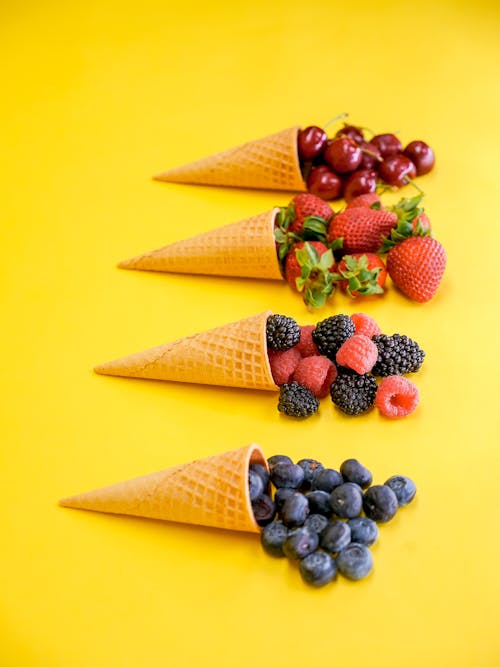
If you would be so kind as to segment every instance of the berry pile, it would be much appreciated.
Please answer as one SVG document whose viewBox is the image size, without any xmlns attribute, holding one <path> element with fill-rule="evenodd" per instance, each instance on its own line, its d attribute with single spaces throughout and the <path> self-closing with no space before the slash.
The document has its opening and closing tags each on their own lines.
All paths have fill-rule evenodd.
<svg viewBox="0 0 500 667">
<path fill-rule="evenodd" d="M 312 308 L 322 307 L 338 287 L 352 298 L 383 294 L 388 274 L 396 287 L 409 298 L 418 302 L 426 302 L 434 296 L 438 288 L 446 266 L 446 254 L 442 245 L 432 236 L 431 223 L 422 205 L 423 194 L 402 199 L 393 206 L 384 206 L 378 194 L 370 193 L 356 196 L 340 211 L 334 212 L 326 202 L 312 194 L 301 194 L 294 197 L 288 206 L 280 208 L 276 216 L 274 234 L 281 273 L 292 288 L 302 294 L 304 302 Z"/>
<path fill-rule="evenodd" d="M 357 415 L 365 413 L 376 406 L 382 415 L 391 418 L 403 417 L 413 412 L 419 401 L 419 393 L 417 387 L 403 375 L 417 372 L 423 364 L 425 353 L 414 340 L 404 334 L 383 335 L 375 320 L 364 313 L 350 315 L 338 314 L 327 318 L 314 325 L 301 326 L 292 318 L 277 314 L 269 316 L 266 327 L 268 354 L 273 379 L 280 388 L 278 411 L 291 417 L 304 418 L 313 415 L 319 410 L 320 400 L 329 394 L 334 405 L 345 415 Z M 378 384 L 376 377 L 382 378 Z"/>
<path fill-rule="evenodd" d="M 407 476 L 393 475 L 382 485 L 372 485 L 372 473 L 354 458 L 343 462 L 338 471 L 323 466 L 318 460 L 307 458 L 294 463 L 287 455 L 275 455 L 268 459 L 269 473 L 261 464 L 251 464 L 249 470 L 249 489 L 255 519 L 262 528 L 261 543 L 265 551 L 273 557 L 286 557 L 299 564 L 299 571 L 304 581 L 315 587 L 320 587 L 334 580 L 338 573 L 351 580 L 359 580 L 367 576 L 373 569 L 373 558 L 369 548 L 378 539 L 379 531 L 378 524 L 390 521 L 399 509 L 413 500 L 416 492 L 416 485 Z"/>
<path fill-rule="evenodd" d="M 309 192 L 325 200 L 332 200 L 343 197 L 348 201 L 359 195 L 375 192 L 379 182 L 398 188 L 405 185 L 417 176 L 426 174 L 433 169 L 435 161 L 434 153 L 431 147 L 423 141 L 412 141 L 404 147 L 398 137 L 391 133 L 377 134 L 370 137 L 365 136 L 366 129 L 345 123 L 330 139 L 323 127 L 309 126 L 301 130 L 298 135 L 297 146 L 301 172 Z"/>
</svg>

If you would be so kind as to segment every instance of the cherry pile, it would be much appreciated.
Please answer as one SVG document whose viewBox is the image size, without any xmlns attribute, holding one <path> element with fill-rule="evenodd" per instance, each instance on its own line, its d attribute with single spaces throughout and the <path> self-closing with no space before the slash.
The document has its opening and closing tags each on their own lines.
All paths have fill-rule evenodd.
<svg viewBox="0 0 500 667">
<path fill-rule="evenodd" d="M 347 202 L 358 195 L 375 192 L 377 184 L 381 182 L 393 187 L 402 187 L 417 176 L 430 172 L 434 166 L 435 158 L 432 148 L 421 140 L 412 141 L 404 146 L 396 135 L 391 133 L 377 134 L 368 138 L 363 128 L 345 123 L 330 139 L 325 130 L 317 126 L 309 126 L 299 131 L 298 138 L 298 151 L 301 171 L 309 192 L 318 196 L 325 200 L 333 200 L 343 197 Z"/>
</svg>

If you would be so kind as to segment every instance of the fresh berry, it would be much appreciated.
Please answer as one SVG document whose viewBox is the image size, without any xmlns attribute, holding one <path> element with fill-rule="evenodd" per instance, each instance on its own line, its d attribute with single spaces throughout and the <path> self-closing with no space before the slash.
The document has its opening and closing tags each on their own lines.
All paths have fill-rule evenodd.
<svg viewBox="0 0 500 667">
<path fill-rule="evenodd" d="M 323 243 L 318 241 L 297 242 L 286 255 L 284 272 L 286 280 L 295 291 L 303 294 L 303 299 L 307 306 L 320 307 L 324 305 L 329 296 L 333 293 L 335 286 L 332 276 L 334 261 L 332 250 Z"/>
<path fill-rule="evenodd" d="M 432 148 L 422 141 L 411 141 L 405 148 L 403 152 L 405 156 L 409 158 L 415 165 L 417 176 L 426 174 L 433 169 L 435 162 L 435 157 Z"/>
<path fill-rule="evenodd" d="M 289 416 L 300 418 L 309 416 L 317 412 L 319 405 L 319 401 L 310 390 L 296 382 L 292 382 L 281 385 L 278 406 L 278 410 Z"/>
<path fill-rule="evenodd" d="M 274 557 L 282 557 L 285 555 L 283 551 L 283 546 L 288 536 L 288 528 L 280 521 L 273 521 L 264 527 L 261 533 L 261 543 L 266 553 Z"/>
<path fill-rule="evenodd" d="M 383 485 L 373 485 L 366 490 L 363 497 L 363 509 L 367 517 L 377 522 L 386 522 L 392 519 L 396 513 L 398 508 L 398 499 L 394 492 L 389 486 Z"/>
<path fill-rule="evenodd" d="M 411 179 L 415 178 L 417 174 L 415 165 L 413 163 L 409 158 L 402 154 L 397 154 L 386 157 L 380 164 L 378 173 L 385 183 L 392 186 L 401 187 L 408 183 Z"/>
<path fill-rule="evenodd" d="M 350 316 L 355 326 L 355 333 L 364 335 L 370 338 L 376 335 L 380 335 L 381 331 L 379 325 L 373 318 L 369 316 L 364 313 L 355 313 Z"/>
<path fill-rule="evenodd" d="M 442 245 L 435 239 L 428 236 L 415 236 L 406 239 L 391 249 L 387 256 L 387 270 L 397 288 L 411 299 L 421 303 L 429 301 L 437 291 L 446 267 L 446 254 Z"/>
<path fill-rule="evenodd" d="M 315 490 L 319 490 L 331 493 L 335 487 L 339 486 L 344 483 L 342 475 L 336 470 L 328 468 L 324 468 L 315 472 L 312 481 L 312 488 Z"/>
<path fill-rule="evenodd" d="M 375 207 L 374 205 L 378 206 L 379 209 L 382 210 L 382 205 L 380 197 L 375 191 L 370 193 L 362 194 L 355 197 L 350 200 L 347 204 L 346 208 L 355 208 L 359 207 L 364 208 L 370 208 Z"/>
<path fill-rule="evenodd" d="M 289 463 L 289 464 L 293 463 L 292 459 L 288 456 L 279 454 L 280 455 L 274 455 L 268 458 L 267 463 L 270 471 L 276 464 L 281 463 Z"/>
<path fill-rule="evenodd" d="M 277 488 L 288 488 L 297 489 L 301 485 L 304 478 L 304 472 L 301 467 L 293 463 L 281 462 L 275 464 L 270 471 L 270 478 L 273 485 Z"/>
<path fill-rule="evenodd" d="M 414 411 L 418 404 L 419 400 L 419 392 L 417 387 L 408 379 L 400 375 L 392 375 L 385 378 L 380 382 L 375 399 L 375 404 L 381 413 L 385 416 L 391 418 L 397 418 L 406 416 Z"/>
<path fill-rule="evenodd" d="M 367 488 L 372 482 L 372 473 L 356 459 L 351 458 L 346 460 L 341 464 L 340 471 L 344 480 L 358 485 L 363 489 Z"/>
<path fill-rule="evenodd" d="M 316 157 L 322 153 L 327 143 L 327 134 L 323 129 L 317 126 L 309 126 L 299 131 L 297 141 L 298 152 L 300 160 L 309 160 Z"/>
<path fill-rule="evenodd" d="M 324 530 L 321 535 L 320 542 L 320 546 L 327 551 L 331 553 L 337 553 L 346 547 L 351 542 L 351 532 L 348 523 L 338 520 L 332 520 Z"/>
<path fill-rule="evenodd" d="M 268 487 L 269 483 L 269 474 L 267 469 L 262 465 L 257 463 L 253 463 L 249 465 L 249 471 L 250 471 L 256 474 L 261 478 L 263 485 L 264 492 L 267 492 Z"/>
<path fill-rule="evenodd" d="M 295 346 L 286 350 L 280 351 L 269 350 L 268 354 L 272 375 L 275 383 L 279 386 L 289 381 L 293 374 L 297 365 L 302 358 Z"/>
<path fill-rule="evenodd" d="M 403 375 L 409 373 L 418 371 L 423 363 L 425 356 L 425 352 L 419 347 L 418 343 L 405 335 L 395 334 L 390 336 L 382 334 L 373 337 L 372 339 L 378 350 L 378 354 L 377 361 L 372 370 L 373 374 L 378 376 L 387 377 L 393 375 Z"/>
<path fill-rule="evenodd" d="M 281 518 L 284 524 L 288 527 L 297 527 L 303 525 L 309 513 L 309 506 L 307 498 L 301 492 L 295 492 L 286 499 L 281 510 Z"/>
<path fill-rule="evenodd" d="M 297 465 L 302 468 L 304 472 L 304 476 L 303 481 L 300 488 L 303 491 L 309 490 L 311 488 L 311 484 L 314 474 L 319 470 L 323 469 L 323 465 L 315 459 L 309 458 L 305 458 L 297 461 Z"/>
<path fill-rule="evenodd" d="M 275 350 L 286 350 L 297 344 L 300 338 L 300 327 L 294 319 L 283 315 L 274 314 L 267 317 L 266 328 L 266 335 L 268 348 Z"/>
<path fill-rule="evenodd" d="M 299 527 L 290 531 L 286 540 L 283 546 L 283 550 L 286 556 L 291 559 L 301 559 L 305 557 L 316 550 L 319 544 L 319 537 L 317 533 L 313 532 L 308 529 L 303 527 Z"/>
<path fill-rule="evenodd" d="M 323 154 L 323 158 L 327 164 L 331 166 L 336 173 L 341 174 L 353 172 L 361 164 L 362 158 L 362 152 L 360 146 L 352 139 L 346 136 L 342 136 L 335 139 L 328 143 Z"/>
<path fill-rule="evenodd" d="M 336 559 L 336 564 L 339 572 L 344 576 L 352 580 L 359 580 L 367 576 L 373 570 L 373 557 L 370 551 L 365 545 L 352 542 L 346 548 L 339 553 Z"/>
<path fill-rule="evenodd" d="M 324 516 L 328 517 L 332 514 L 332 510 L 330 504 L 330 493 L 322 490 L 314 490 L 306 494 L 306 497 L 308 501 L 311 514 L 320 514 Z"/>
<path fill-rule="evenodd" d="M 274 519 L 276 512 L 275 504 L 271 498 L 266 494 L 261 494 L 256 500 L 252 502 L 252 508 L 255 520 L 259 526 L 263 527 L 270 523 Z"/>
<path fill-rule="evenodd" d="M 274 496 L 274 500 L 277 512 L 280 513 L 287 498 L 296 492 L 294 488 L 281 487 L 276 489 Z"/>
<path fill-rule="evenodd" d="M 370 546 L 374 544 L 378 538 L 379 532 L 377 524 L 371 519 L 364 517 L 356 517 L 349 520 L 348 524 L 351 530 L 351 541 L 367 546 Z"/>
<path fill-rule="evenodd" d="M 384 157 L 395 155 L 402 152 L 403 147 L 399 139 L 393 134 L 386 133 L 376 135 L 371 139 L 370 143 L 374 144 L 380 152 L 381 156 Z"/>
<path fill-rule="evenodd" d="M 328 395 L 332 382 L 337 378 L 337 368 L 326 356 L 312 356 L 311 357 L 301 358 L 298 362 L 293 374 L 293 380 L 306 387 L 318 398 L 322 398 Z"/>
<path fill-rule="evenodd" d="M 354 172 L 347 177 L 343 185 L 343 196 L 346 202 L 350 202 L 353 198 L 366 194 L 376 193 L 375 192 L 377 185 L 377 173 L 372 169 L 361 169 Z"/>
<path fill-rule="evenodd" d="M 400 507 L 409 504 L 413 499 L 416 493 L 416 485 L 410 478 L 400 475 L 396 475 L 389 478 L 384 484 L 391 488 L 396 496 Z"/>
<path fill-rule="evenodd" d="M 291 202 L 291 206 L 293 206 L 294 218 L 289 227 L 290 231 L 298 235 L 308 229 L 308 223 L 316 223 L 309 227 L 310 231 L 316 231 L 320 233 L 323 228 L 323 234 L 326 229 L 326 223 L 333 217 L 333 211 L 325 201 L 316 195 L 308 193 L 303 193 L 294 197 Z"/>
<path fill-rule="evenodd" d="M 387 275 L 387 271 L 384 263 L 378 254 L 370 253 L 355 253 L 348 255 L 344 255 L 337 267 L 336 271 L 333 275 L 333 280 L 339 281 L 341 289 L 353 298 L 361 296 L 369 296 L 383 294 Z"/>
<path fill-rule="evenodd" d="M 356 415 L 361 414 L 369 410 L 374 404 L 377 387 L 376 379 L 371 374 L 364 374 L 364 375 L 341 373 L 332 385 L 330 392 L 333 403 L 344 413 L 350 415 Z"/>
<path fill-rule="evenodd" d="M 313 532 L 315 532 L 320 535 L 327 526 L 328 526 L 329 522 L 328 518 L 324 515 L 315 513 L 316 514 L 309 514 L 304 522 L 304 526 Z"/>
<path fill-rule="evenodd" d="M 320 353 L 334 362 L 336 354 L 341 345 L 351 336 L 354 334 L 355 330 L 354 324 L 348 315 L 338 314 L 327 318 L 319 322 L 312 333 L 312 337 L 317 346 Z"/>
<path fill-rule="evenodd" d="M 262 495 L 265 490 L 263 481 L 260 475 L 252 470 L 249 470 L 248 476 L 249 496 L 252 502 Z"/>
<path fill-rule="evenodd" d="M 312 333 L 315 328 L 315 325 L 301 325 L 300 328 L 300 339 L 296 346 L 296 348 L 300 353 L 302 357 L 306 357 L 318 355 L 319 353 L 318 349 L 312 337 Z"/>
<path fill-rule="evenodd" d="M 376 252 L 381 247 L 383 238 L 389 235 L 391 230 L 397 224 L 397 216 L 392 212 L 360 207 L 346 209 L 335 216 L 328 226 L 327 239 L 331 243 L 343 238 L 342 250 L 347 254 L 352 253 Z"/>
<path fill-rule="evenodd" d="M 335 579 L 337 573 L 337 569 L 334 558 L 329 554 L 319 550 L 310 554 L 300 561 L 299 570 L 303 580 L 308 584 L 316 587 L 320 587 L 329 583 Z"/>
<path fill-rule="evenodd" d="M 336 361 L 338 365 L 349 368 L 362 375 L 370 372 L 377 360 L 378 354 L 378 349 L 371 339 L 364 335 L 360 334 L 354 334 L 342 344 L 336 355 Z"/>
<path fill-rule="evenodd" d="M 330 495 L 330 505 L 334 514 L 339 517 L 348 519 L 356 517 L 361 513 L 363 502 L 363 495 L 361 489 L 357 484 L 346 482 L 334 488 Z"/>
<path fill-rule="evenodd" d="M 342 180 L 338 175 L 325 165 L 320 165 L 312 169 L 307 177 L 306 186 L 309 192 L 327 201 L 339 198 L 342 192 Z"/>
</svg>

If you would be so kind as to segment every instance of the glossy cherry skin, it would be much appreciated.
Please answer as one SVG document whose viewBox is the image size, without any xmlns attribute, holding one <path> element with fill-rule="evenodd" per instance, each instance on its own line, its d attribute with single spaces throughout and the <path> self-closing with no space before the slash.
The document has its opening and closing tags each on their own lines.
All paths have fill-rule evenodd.
<svg viewBox="0 0 500 667">
<path fill-rule="evenodd" d="M 333 172 L 326 165 L 322 165 L 312 169 L 307 179 L 307 188 L 309 192 L 325 200 L 330 200 L 339 198 L 341 196 L 342 188 L 342 182 L 338 175 Z"/>
<path fill-rule="evenodd" d="M 402 152 L 403 147 L 399 139 L 393 134 L 380 134 L 373 137 L 370 142 L 376 146 L 379 150 L 382 157 L 386 157 L 397 154 Z"/>
<path fill-rule="evenodd" d="M 322 128 L 315 126 L 310 126 L 299 131 L 297 141 L 299 158 L 303 160 L 309 160 L 315 158 L 323 152 L 327 142 L 327 134 Z"/>
<path fill-rule="evenodd" d="M 349 173 L 355 170 L 361 164 L 362 156 L 361 148 L 354 140 L 348 137 L 341 137 L 329 142 L 326 148 L 323 156 L 325 161 L 338 173 Z"/>
<path fill-rule="evenodd" d="M 349 125 L 344 125 L 344 127 L 337 131 L 334 138 L 344 137 L 342 136 L 349 137 L 357 143 L 361 143 L 365 141 L 364 135 L 361 128 L 355 126 Z"/>
<path fill-rule="evenodd" d="M 348 202 L 355 197 L 363 194 L 375 192 L 377 183 L 377 175 L 375 171 L 370 169 L 362 169 L 354 172 L 345 180 L 343 190 L 343 197 Z"/>
<path fill-rule="evenodd" d="M 391 186 L 402 187 L 408 182 L 408 179 L 414 179 L 417 173 L 416 168 L 412 161 L 407 157 L 401 154 L 397 154 L 388 157 L 384 159 L 379 168 L 379 175 L 381 179 Z"/>
<path fill-rule="evenodd" d="M 376 145 L 370 142 L 362 142 L 360 145 L 363 154 L 362 157 L 361 166 L 360 164 L 361 169 L 378 169 L 379 164 L 383 160 L 380 152 Z"/>
<path fill-rule="evenodd" d="M 404 155 L 410 159 L 415 164 L 417 176 L 426 174 L 431 171 L 435 163 L 435 156 L 431 147 L 422 141 L 412 141 L 404 148 Z"/>
</svg>

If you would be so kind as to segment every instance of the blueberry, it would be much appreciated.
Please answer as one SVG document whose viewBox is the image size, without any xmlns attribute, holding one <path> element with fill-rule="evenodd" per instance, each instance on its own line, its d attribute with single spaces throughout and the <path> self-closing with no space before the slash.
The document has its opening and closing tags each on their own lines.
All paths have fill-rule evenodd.
<svg viewBox="0 0 500 667">
<path fill-rule="evenodd" d="M 276 557 L 284 557 L 283 547 L 288 535 L 288 530 L 284 524 L 280 521 L 273 521 L 264 527 L 261 534 L 261 543 L 265 551 L 270 555 Z"/>
<path fill-rule="evenodd" d="M 271 468 L 270 475 L 271 480 L 275 487 L 279 488 L 283 487 L 296 489 L 300 486 L 304 478 L 304 472 L 301 467 L 292 463 L 280 462 L 277 463 Z"/>
<path fill-rule="evenodd" d="M 327 517 L 331 516 L 332 510 L 330 503 L 330 494 L 324 491 L 318 490 L 314 490 L 308 493 L 304 496 L 307 498 L 309 504 L 310 512 L 323 515 Z"/>
<path fill-rule="evenodd" d="M 373 567 L 373 558 L 371 552 L 365 545 L 352 542 L 336 556 L 336 564 L 339 572 L 346 577 L 353 580 L 358 580 L 367 576 L 371 571 Z"/>
<path fill-rule="evenodd" d="M 330 495 L 330 505 L 333 511 L 338 517 L 345 518 L 353 518 L 360 515 L 363 504 L 363 496 L 359 486 L 353 483 L 345 483 L 335 488 Z"/>
<path fill-rule="evenodd" d="M 252 503 L 252 507 L 255 520 L 259 526 L 265 526 L 271 522 L 275 516 L 276 512 L 275 505 L 272 499 L 267 494 L 263 494 Z"/>
<path fill-rule="evenodd" d="M 351 530 L 351 541 L 369 546 L 371 546 L 377 540 L 379 532 L 377 524 L 371 519 L 364 517 L 356 517 L 348 521 L 348 524 Z"/>
<path fill-rule="evenodd" d="M 278 463 L 293 463 L 292 459 L 289 457 L 285 455 L 275 455 L 267 459 L 267 462 L 270 470 Z"/>
<path fill-rule="evenodd" d="M 261 477 L 263 484 L 264 492 L 267 492 L 268 487 L 269 483 L 269 474 L 266 468 L 260 464 L 254 463 L 249 465 L 249 470 L 255 473 Z"/>
<path fill-rule="evenodd" d="M 321 547 L 329 552 L 334 553 L 340 552 L 343 549 L 351 542 L 351 531 L 349 526 L 347 523 L 337 520 L 332 520 L 322 533 L 320 541 Z"/>
<path fill-rule="evenodd" d="M 281 516 L 283 523 L 289 527 L 295 527 L 303 525 L 309 513 L 309 504 L 307 499 L 302 493 L 294 492 L 284 502 L 281 512 Z"/>
<path fill-rule="evenodd" d="M 276 510 L 278 513 L 282 510 L 284 503 L 288 497 L 297 492 L 293 489 L 289 488 L 277 488 L 274 497 L 274 499 Z"/>
<path fill-rule="evenodd" d="M 317 549 L 319 542 L 319 538 L 318 534 L 313 532 L 306 528 L 302 527 L 290 531 L 286 540 L 283 546 L 283 550 L 286 556 L 291 559 L 301 559 L 303 558 Z"/>
<path fill-rule="evenodd" d="M 400 475 L 396 475 L 389 478 L 385 483 L 388 487 L 392 489 L 397 498 L 399 506 L 404 506 L 412 501 L 416 493 L 416 485 L 412 480 L 405 476 Z"/>
<path fill-rule="evenodd" d="M 261 477 L 257 473 L 252 470 L 249 470 L 248 476 L 249 490 L 250 500 L 254 501 L 264 493 L 264 485 Z"/>
<path fill-rule="evenodd" d="M 319 534 L 325 529 L 329 522 L 327 518 L 320 514 L 310 514 L 306 519 L 303 526 L 310 530 Z"/>
<path fill-rule="evenodd" d="M 297 465 L 303 469 L 304 473 L 304 478 L 300 488 L 303 490 L 309 490 L 311 486 L 312 479 L 316 471 L 323 469 L 323 465 L 318 461 L 314 459 L 308 458 L 298 460 Z"/>
<path fill-rule="evenodd" d="M 363 489 L 368 487 L 372 482 L 372 473 L 366 468 L 356 459 L 348 459 L 341 464 L 340 471 L 343 477 L 346 482 L 352 482 L 357 484 Z"/>
<path fill-rule="evenodd" d="M 316 551 L 303 558 L 298 566 L 302 577 L 305 582 L 313 586 L 318 587 L 322 586 L 334 580 L 337 572 L 337 568 L 334 560 L 331 555 L 321 551 Z"/>
<path fill-rule="evenodd" d="M 329 493 L 336 487 L 342 484 L 344 481 L 341 475 L 338 471 L 328 468 L 322 468 L 324 469 L 317 470 L 313 476 L 311 484 L 312 489 L 325 491 Z"/>
<path fill-rule="evenodd" d="M 393 518 L 397 511 L 398 507 L 398 500 L 396 495 L 390 487 L 385 485 L 374 485 L 365 491 L 363 501 L 363 508 L 367 517 L 378 522 L 386 522 Z"/>
</svg>

